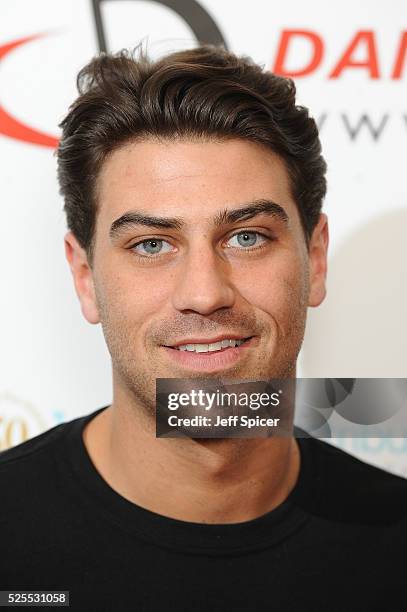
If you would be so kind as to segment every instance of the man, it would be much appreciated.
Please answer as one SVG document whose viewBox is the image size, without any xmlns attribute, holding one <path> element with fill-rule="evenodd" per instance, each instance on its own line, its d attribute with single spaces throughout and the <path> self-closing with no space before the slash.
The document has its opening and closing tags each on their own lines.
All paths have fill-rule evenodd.
<svg viewBox="0 0 407 612">
<path fill-rule="evenodd" d="M 66 252 L 84 317 L 92 324 L 102 323 L 113 366 L 113 403 L 86 416 L 56 427 L 0 455 L 2 547 L 0 581 L 3 589 L 70 590 L 70 608 L 89 611 L 168 610 L 405 610 L 407 591 L 403 559 L 406 542 L 407 485 L 405 480 L 368 465 L 319 440 L 277 436 L 248 439 L 155 438 L 155 383 L 157 378 L 254 380 L 295 379 L 297 358 L 304 335 L 307 308 L 318 306 L 325 297 L 328 237 L 327 216 L 320 211 L 326 188 L 325 171 L 316 125 L 305 108 L 296 106 L 294 83 L 263 71 L 249 60 L 210 46 L 174 54 L 154 63 L 125 54 L 99 56 L 79 73 L 79 95 L 61 124 L 63 131 L 58 153 L 59 177 L 69 229 L 65 239 Z"/>
</svg>

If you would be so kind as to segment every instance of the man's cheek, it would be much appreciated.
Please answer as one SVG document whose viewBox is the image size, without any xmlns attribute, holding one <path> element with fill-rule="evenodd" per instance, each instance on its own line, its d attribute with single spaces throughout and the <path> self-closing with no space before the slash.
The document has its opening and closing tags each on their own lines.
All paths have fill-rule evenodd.
<svg viewBox="0 0 407 612">
<path fill-rule="evenodd" d="M 293 295 L 294 276 L 284 271 L 273 270 L 272 273 L 266 274 L 263 273 L 258 282 L 250 284 L 246 291 L 244 296 L 251 304 L 271 313 L 282 310 L 285 311 Z"/>
<path fill-rule="evenodd" d="M 123 324 L 127 321 L 132 322 L 144 319 L 151 314 L 153 314 L 162 307 L 165 295 L 162 287 L 158 286 L 154 283 L 144 283 L 136 278 L 121 277 L 112 280 L 109 286 L 104 283 L 103 296 L 101 299 L 104 304 L 104 309 L 107 313 L 110 319 L 114 319 Z"/>
</svg>

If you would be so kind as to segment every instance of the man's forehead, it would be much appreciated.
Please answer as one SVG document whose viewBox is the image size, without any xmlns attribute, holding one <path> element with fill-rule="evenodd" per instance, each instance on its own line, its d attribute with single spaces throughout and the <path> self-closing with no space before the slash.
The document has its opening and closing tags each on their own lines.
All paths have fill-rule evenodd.
<svg viewBox="0 0 407 612">
<path fill-rule="evenodd" d="M 211 220 L 213 216 L 225 208 L 236 208 L 236 204 L 245 204 L 261 199 L 286 203 L 285 208 L 290 206 L 291 197 L 287 172 L 282 161 L 270 151 L 253 143 L 239 140 L 219 142 L 158 142 L 149 140 L 125 145 L 110 155 L 103 165 L 98 181 L 97 196 L 99 207 L 104 209 L 104 215 L 113 220 L 132 209 L 147 209 L 149 213 L 170 216 L 176 214 L 185 217 Z"/>
<path fill-rule="evenodd" d="M 221 141 L 188 141 L 184 140 L 168 141 L 147 140 L 123 145 L 108 156 L 101 169 L 100 182 L 104 189 L 120 184 L 128 188 L 158 185 L 180 181 L 208 178 L 223 180 L 243 181 L 248 176 L 263 177 L 271 181 L 278 174 L 279 183 L 288 183 L 288 175 L 284 163 L 275 153 L 263 146 L 249 141 L 233 139 Z"/>
</svg>

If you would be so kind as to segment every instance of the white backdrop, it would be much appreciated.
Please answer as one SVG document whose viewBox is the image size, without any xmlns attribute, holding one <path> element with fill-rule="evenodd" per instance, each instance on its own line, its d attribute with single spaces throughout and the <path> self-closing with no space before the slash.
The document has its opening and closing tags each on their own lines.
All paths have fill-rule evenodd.
<svg viewBox="0 0 407 612">
<path fill-rule="evenodd" d="M 311 377 L 407 377 L 406 347 L 407 281 L 407 199 L 406 172 L 407 114 L 406 97 L 407 67 L 407 10 L 404 0 L 362 0 L 334 5 L 320 0 L 277 2 L 269 0 L 200 0 L 200 5 L 212 17 L 231 51 L 249 55 L 268 69 L 293 74 L 297 83 L 299 103 L 309 106 L 320 127 L 324 153 L 329 166 L 329 192 L 324 206 L 330 221 L 330 251 L 328 296 L 321 308 L 311 310 L 298 375 Z M 75 80 L 78 71 L 99 49 L 93 4 L 86 0 L 3 0 L 0 7 L 0 65 L 1 247 L 0 450 L 61 422 L 90 412 L 111 402 L 110 360 L 100 327 L 87 324 L 81 315 L 64 254 L 63 241 L 65 222 L 56 179 L 55 143 L 59 135 L 58 124 L 76 95 Z M 106 0 L 100 3 L 100 17 L 109 51 L 134 46 L 142 40 L 153 56 L 197 43 L 188 19 L 159 2 L 136 0 Z M 365 460 L 407 476 L 407 443 L 406 439 L 343 439 L 335 442 Z M 171 4 L 183 13 L 192 6 L 193 0 L 173 0 Z"/>
</svg>

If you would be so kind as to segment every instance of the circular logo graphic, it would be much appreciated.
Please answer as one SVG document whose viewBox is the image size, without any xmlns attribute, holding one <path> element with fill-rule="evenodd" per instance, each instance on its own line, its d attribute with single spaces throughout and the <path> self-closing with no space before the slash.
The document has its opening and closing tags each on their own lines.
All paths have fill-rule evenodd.
<svg viewBox="0 0 407 612">
<path fill-rule="evenodd" d="M 1 451 L 21 443 L 41 433 L 46 430 L 52 425 L 46 417 L 32 404 L 6 392 L 0 394 L 0 451 Z"/>
</svg>

